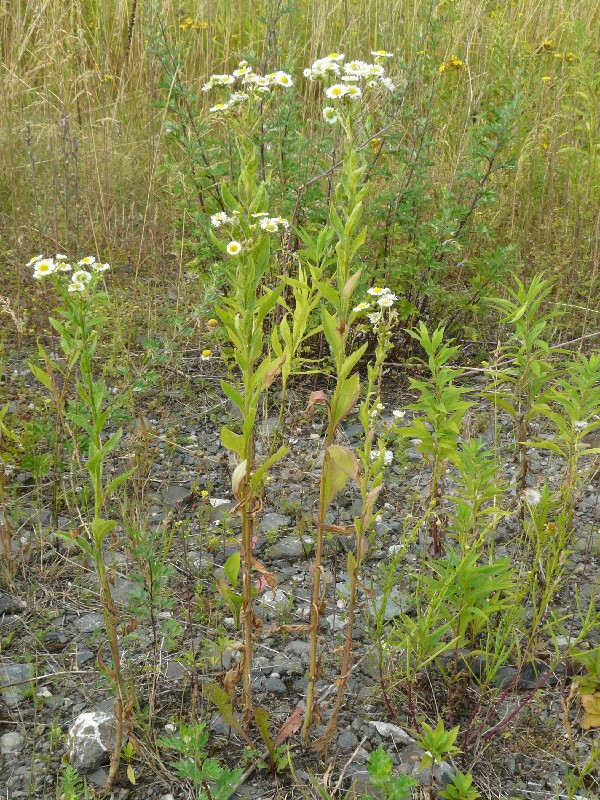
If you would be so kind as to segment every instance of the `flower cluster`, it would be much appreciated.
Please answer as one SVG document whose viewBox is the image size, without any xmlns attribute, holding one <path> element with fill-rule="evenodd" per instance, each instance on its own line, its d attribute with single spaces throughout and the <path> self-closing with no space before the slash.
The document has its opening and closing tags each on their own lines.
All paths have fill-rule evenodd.
<svg viewBox="0 0 600 800">
<path fill-rule="evenodd" d="M 368 298 L 353 308 L 353 312 L 357 314 L 368 311 L 367 318 L 372 325 L 377 326 L 382 318 L 382 312 L 386 309 L 392 309 L 398 298 L 389 288 L 374 286 L 367 290 Z"/>
<path fill-rule="evenodd" d="M 244 227 L 241 220 L 241 215 L 239 211 L 235 210 L 229 215 L 224 211 L 215 213 L 211 217 L 211 223 L 213 227 L 220 228 L 224 226 L 229 226 L 229 231 L 232 238 L 226 246 L 227 253 L 231 256 L 236 256 L 242 251 L 243 247 L 241 243 L 234 237 L 240 233 L 244 235 Z M 246 226 L 248 230 L 252 231 L 258 228 L 268 233 L 276 233 L 283 229 L 287 229 L 290 224 L 288 220 L 282 217 L 270 217 L 267 211 L 250 214 L 255 221 Z"/>
<path fill-rule="evenodd" d="M 209 23 L 205 21 L 199 21 L 195 20 L 191 17 L 187 17 L 179 26 L 181 30 L 185 31 L 189 29 L 198 30 L 207 30 L 209 27 Z"/>
<path fill-rule="evenodd" d="M 42 255 L 38 255 L 30 260 L 26 266 L 33 267 L 33 277 L 39 280 L 55 273 L 72 273 L 68 291 L 72 293 L 84 291 L 92 279 L 94 273 L 101 273 L 110 269 L 109 263 L 97 263 L 95 256 L 88 256 L 75 263 L 78 268 L 74 270 L 73 265 L 68 262 L 68 257 L 63 254 L 58 254 L 53 258 L 46 258 Z"/>
<path fill-rule="evenodd" d="M 303 73 L 305 77 L 312 81 L 319 81 L 327 84 L 326 93 L 327 99 L 352 103 L 362 98 L 366 89 L 375 89 L 382 86 L 392 93 L 395 87 L 391 79 L 385 75 L 385 63 L 393 55 L 384 51 L 371 51 L 375 58 L 375 63 L 369 63 L 359 60 L 344 62 L 344 54 L 332 53 L 326 57 L 317 59 L 311 67 L 305 69 Z M 328 106 L 323 109 L 323 117 L 328 123 L 333 124 L 339 120 L 340 106 Z"/>
<path fill-rule="evenodd" d="M 211 113 L 227 112 L 253 99 L 260 99 L 275 87 L 289 88 L 294 84 L 290 74 L 280 70 L 264 76 L 254 72 L 252 68 L 247 61 L 241 61 L 232 74 L 216 74 L 211 76 L 210 80 L 203 85 L 202 92 L 208 92 L 216 88 L 229 87 L 231 92 L 226 100 L 215 104 L 209 109 Z"/>
<path fill-rule="evenodd" d="M 386 467 L 392 464 L 394 456 L 393 451 L 389 450 L 384 450 L 384 460 L 383 462 Z M 372 461 L 374 461 L 380 458 L 381 454 L 380 450 L 371 450 L 370 456 Z"/>
</svg>

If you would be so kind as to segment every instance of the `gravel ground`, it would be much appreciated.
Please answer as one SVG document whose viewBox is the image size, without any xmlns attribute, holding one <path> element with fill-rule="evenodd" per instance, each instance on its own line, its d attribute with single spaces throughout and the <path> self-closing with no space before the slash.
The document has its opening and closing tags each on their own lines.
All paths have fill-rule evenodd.
<svg viewBox="0 0 600 800">
<path fill-rule="evenodd" d="M 219 441 L 219 427 L 230 420 L 230 411 L 221 399 L 213 397 L 215 382 L 195 380 L 191 387 L 170 382 L 159 405 L 148 408 L 125 437 L 119 454 L 144 456 L 129 504 L 149 530 L 173 530 L 168 591 L 172 602 L 161 610 L 158 656 L 154 664 L 152 627 L 134 602 L 139 566 L 124 543 L 128 532 L 121 525 L 107 546 L 106 557 L 115 596 L 128 629 L 122 637 L 123 664 L 144 707 L 156 674 L 154 725 L 160 735 L 191 708 L 194 679 L 200 684 L 220 679 L 239 657 L 239 635 L 227 610 L 214 611 L 214 578 L 234 548 L 239 523 L 231 514 L 230 477 L 234 463 Z M 111 710 L 110 691 L 97 663 L 104 635 L 98 588 L 91 566 L 55 536 L 46 487 L 38 489 L 28 471 L 14 475 L 21 501 L 5 511 L 18 533 L 14 543 L 19 572 L 0 596 L 0 795 L 7 800 L 55 798 L 57 776 L 67 745 L 66 732 L 81 712 Z M 264 508 L 259 520 L 255 554 L 277 577 L 277 589 L 262 592 L 255 603 L 264 625 L 255 650 L 253 681 L 256 702 L 268 709 L 276 729 L 303 703 L 308 660 L 307 635 L 288 628 L 308 622 L 311 575 L 312 528 L 304 522 L 317 495 L 324 429 L 320 421 L 303 416 L 300 399 L 286 412 L 283 436 L 291 451 L 267 485 Z M 366 564 L 360 614 L 354 632 L 354 664 L 337 736 L 325 759 L 303 751 L 296 735 L 290 745 L 298 782 L 319 782 L 327 772 L 330 787 L 364 786 L 368 754 L 381 743 L 389 750 L 399 772 L 414 771 L 422 751 L 403 730 L 408 724 L 405 705 L 395 692 L 391 710 L 383 701 L 370 626 L 372 604 L 382 595 L 382 568 L 391 562 L 410 514 L 422 508 L 428 477 L 419 453 L 410 445 L 389 469 L 379 517 Z M 568 703 L 573 680 L 562 663 L 536 692 L 554 643 L 539 642 L 539 668 L 519 673 L 508 663 L 498 678 L 496 698 L 501 700 L 490 721 L 496 721 L 523 705 L 503 732 L 489 740 L 468 766 L 483 797 L 543 800 L 564 796 L 568 735 L 581 761 L 590 751 L 592 737 L 580 729 L 578 700 Z M 320 630 L 322 661 L 318 688 L 322 718 L 315 733 L 322 731 L 333 702 L 345 627 L 347 539 L 332 536 L 327 546 L 327 607 Z M 554 612 L 572 618 L 577 600 L 585 608 L 598 593 L 600 492 L 596 479 L 586 489 L 579 506 L 567 580 L 556 600 Z M 142 728 L 135 730 L 140 752 L 132 761 L 138 779 L 134 787 L 121 772 L 112 798 L 182 800 L 193 795 L 159 760 Z M 406 575 L 420 563 L 429 542 L 423 537 L 410 544 L 385 614 L 391 625 L 396 614 L 409 613 L 414 602 Z M 253 757 L 218 715 L 206 708 L 212 731 L 209 750 L 229 765 L 251 766 Z M 287 772 L 273 779 L 263 770 L 254 770 L 238 790 L 238 796 L 262 798 L 302 796 Z M 529 478 L 531 486 L 560 480 L 561 465 L 535 451 Z M 496 556 L 514 556 L 518 520 L 513 514 L 497 525 Z M 419 710 L 435 712 L 440 674 L 431 667 L 419 692 Z M 515 475 L 510 425 L 499 426 L 506 481 Z M 334 521 L 341 524 L 351 521 L 356 499 L 350 488 L 339 500 Z M 361 430 L 355 417 L 348 418 L 340 441 L 356 446 Z M 257 445 L 264 453 L 277 420 L 268 418 Z M 60 530 L 76 530 L 82 520 L 65 512 L 58 520 Z M 440 770 L 436 780 L 442 786 L 462 764 L 456 760 Z M 87 776 L 92 785 L 102 784 L 107 769 L 103 765 Z M 590 775 L 589 798 L 599 788 L 598 770 Z M 389 409 L 403 405 L 397 393 L 384 398 Z M 476 686 L 467 685 L 464 705 L 475 702 Z M 492 441 L 494 430 L 478 421 L 484 440 Z M 190 666 L 192 651 L 198 660 L 196 675 Z M 598 646 L 598 631 L 587 644 Z M 16 375 L 13 384 L 28 380 Z"/>
</svg>

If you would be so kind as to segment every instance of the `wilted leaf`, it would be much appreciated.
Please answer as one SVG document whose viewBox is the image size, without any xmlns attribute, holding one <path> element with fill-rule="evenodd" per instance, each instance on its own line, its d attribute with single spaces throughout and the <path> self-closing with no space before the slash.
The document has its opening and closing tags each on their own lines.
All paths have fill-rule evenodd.
<svg viewBox="0 0 600 800">
<path fill-rule="evenodd" d="M 302 724 L 302 712 L 300 707 L 297 707 L 290 717 L 284 722 L 275 739 L 274 746 L 277 747 L 285 741 L 293 736 L 300 728 Z"/>
<path fill-rule="evenodd" d="M 585 712 L 580 724 L 583 729 L 587 730 L 600 727 L 600 693 L 595 693 L 581 696 L 581 702 Z"/>
</svg>

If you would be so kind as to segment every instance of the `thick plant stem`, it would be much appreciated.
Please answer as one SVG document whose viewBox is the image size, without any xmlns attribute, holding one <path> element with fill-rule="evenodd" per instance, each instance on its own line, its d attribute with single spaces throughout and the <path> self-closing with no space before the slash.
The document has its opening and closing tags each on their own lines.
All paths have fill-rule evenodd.
<svg viewBox="0 0 600 800">
<path fill-rule="evenodd" d="M 96 554 L 96 567 L 100 583 L 101 601 L 109 645 L 113 663 L 112 675 L 114 683 L 116 696 L 114 708 L 116 727 L 114 748 L 111 755 L 109 771 L 104 789 L 107 793 L 113 785 L 119 767 L 123 740 L 124 711 L 123 692 L 123 685 L 120 661 L 120 654 L 116 624 L 117 616 L 103 559 L 101 548 Z"/>
<path fill-rule="evenodd" d="M 253 519 L 252 498 L 244 502 L 241 511 L 242 522 L 241 547 L 242 575 L 242 590 L 243 596 L 241 617 L 244 635 L 244 655 L 242 688 L 243 718 L 244 726 L 249 724 L 253 714 L 252 690 L 251 685 L 253 653 L 253 618 L 252 595 L 252 551 Z M 253 448 L 251 443 L 247 449 L 246 474 L 246 486 L 249 487 L 250 481 Z"/>
<path fill-rule="evenodd" d="M 322 739 L 325 748 L 335 733 L 337 723 L 337 718 L 346 693 L 351 664 L 353 640 L 353 632 L 358 584 L 358 573 L 360 564 L 356 562 L 350 577 L 350 595 L 348 611 L 347 632 L 344 648 L 340 676 L 337 683 L 338 689 L 336 700 L 324 735 Z M 361 552 L 362 544 L 362 535 L 357 542 L 357 552 Z"/>
<path fill-rule="evenodd" d="M 302 730 L 302 742 L 306 746 L 313 715 L 315 684 L 318 678 L 318 657 L 317 648 L 318 632 L 321 610 L 323 578 L 322 556 L 323 546 L 323 533 L 326 512 L 325 503 L 324 482 L 321 481 L 317 522 L 314 568 L 311 603 L 310 638 L 310 660 L 305 712 Z M 331 416 L 326 436 L 323 466 L 323 474 L 325 474 L 329 458 L 328 449 L 333 440 L 334 432 Z"/>
</svg>

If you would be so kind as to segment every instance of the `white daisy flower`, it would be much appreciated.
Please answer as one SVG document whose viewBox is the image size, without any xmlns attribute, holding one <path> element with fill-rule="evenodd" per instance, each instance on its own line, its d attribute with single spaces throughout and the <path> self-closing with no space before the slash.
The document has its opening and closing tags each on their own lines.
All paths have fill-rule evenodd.
<svg viewBox="0 0 600 800">
<path fill-rule="evenodd" d="M 353 308 L 353 312 L 357 312 L 355 313 L 361 312 L 370 308 L 370 304 L 368 302 L 362 301 L 357 306 Z"/>
<path fill-rule="evenodd" d="M 358 83 L 360 79 L 359 76 L 355 75 L 346 75 L 342 76 L 341 80 L 348 83 Z"/>
<path fill-rule="evenodd" d="M 394 304 L 397 299 L 397 295 L 390 293 L 378 298 L 377 303 L 380 307 L 385 308 L 391 308 Z"/>
<path fill-rule="evenodd" d="M 89 266 L 93 265 L 96 261 L 96 258 L 93 256 L 89 256 L 84 258 L 77 262 L 79 266 L 83 267 L 84 266 Z"/>
<path fill-rule="evenodd" d="M 32 266 L 38 262 L 39 261 L 43 259 L 43 255 L 41 254 L 33 258 L 28 262 L 26 266 Z"/>
<path fill-rule="evenodd" d="M 275 222 L 285 228 L 289 228 L 290 224 L 288 220 L 282 217 L 275 217 L 277 218 L 273 218 Z"/>
<path fill-rule="evenodd" d="M 361 89 L 357 86 L 353 84 L 348 84 L 347 89 L 346 96 L 353 100 L 359 99 L 362 95 Z"/>
<path fill-rule="evenodd" d="M 331 99 L 337 99 L 342 97 L 346 94 L 348 90 L 348 86 L 341 84 L 334 84 L 326 90 L 326 96 Z"/>
<path fill-rule="evenodd" d="M 272 218 L 262 218 L 259 224 L 262 229 L 268 232 L 278 232 L 278 226 L 276 220 Z"/>
<path fill-rule="evenodd" d="M 380 84 L 385 87 L 388 91 L 393 92 L 395 88 L 395 85 L 391 79 L 391 78 L 387 77 L 383 77 L 380 81 Z"/>
<path fill-rule="evenodd" d="M 214 84 L 210 81 L 205 83 L 204 83 L 201 89 L 202 92 L 206 92 L 210 91 L 213 87 Z"/>
<path fill-rule="evenodd" d="M 387 287 L 385 288 L 375 286 L 367 289 L 367 294 L 378 297 L 391 294 L 390 290 Z"/>
<path fill-rule="evenodd" d="M 218 103 L 213 106 L 209 108 L 209 112 L 214 113 L 221 112 L 227 110 L 229 107 L 229 103 Z"/>
<path fill-rule="evenodd" d="M 232 221 L 226 212 L 222 211 L 216 213 L 211 216 L 211 224 L 215 227 L 219 228 L 222 224 L 231 222 Z"/>
<path fill-rule="evenodd" d="M 380 322 L 381 318 L 381 312 L 375 312 L 368 314 L 367 317 L 370 323 L 375 326 Z"/>
<path fill-rule="evenodd" d="M 376 77 L 383 77 L 385 73 L 384 67 L 378 63 L 373 65 L 368 65 L 368 75 Z"/>
<path fill-rule="evenodd" d="M 39 279 L 51 274 L 55 272 L 57 268 L 57 264 L 55 263 L 53 259 L 40 259 L 35 265 L 34 278 Z"/>
<path fill-rule="evenodd" d="M 282 86 L 287 88 L 293 86 L 293 81 L 291 77 L 287 72 L 279 71 L 274 74 L 272 79 L 275 84 Z"/>
<path fill-rule="evenodd" d="M 62 262 L 58 267 L 58 271 L 63 272 L 71 272 L 72 270 L 72 265 L 68 263 Z"/>
<path fill-rule="evenodd" d="M 232 241 L 227 244 L 227 253 L 232 256 L 238 255 L 242 249 L 242 245 L 236 241 Z"/>
<path fill-rule="evenodd" d="M 240 92 L 236 92 L 231 94 L 229 102 L 230 106 L 232 104 L 243 102 L 246 101 L 250 96 L 246 93 Z"/>
<path fill-rule="evenodd" d="M 355 75 L 362 76 L 369 74 L 369 69 L 370 65 L 363 61 L 355 60 L 344 64 L 344 70 L 346 74 L 351 74 Z"/>
<path fill-rule="evenodd" d="M 72 280 L 74 283 L 78 283 L 78 282 L 86 284 L 90 282 L 92 278 L 92 275 L 86 271 L 80 270 L 73 273 Z"/>
<path fill-rule="evenodd" d="M 57 261 L 65 261 L 69 258 L 66 255 L 58 253 L 55 257 Z"/>
<path fill-rule="evenodd" d="M 327 123 L 332 124 L 336 123 L 339 119 L 338 112 L 337 114 L 336 110 L 332 107 L 327 106 L 323 108 L 322 114 L 324 119 Z"/>
<path fill-rule="evenodd" d="M 256 212 L 251 215 L 253 218 L 257 218 L 268 217 L 268 212 L 264 211 L 266 212 Z"/>
<path fill-rule="evenodd" d="M 68 288 L 68 292 L 72 293 L 77 292 L 83 292 L 87 286 L 83 282 L 75 281 L 70 284 Z"/>
<path fill-rule="evenodd" d="M 393 53 L 390 53 L 383 50 L 378 50 L 376 51 L 371 51 L 371 55 L 375 56 L 376 57 L 384 58 L 388 59 L 393 57 Z"/>
<path fill-rule="evenodd" d="M 397 409 L 392 411 L 392 415 L 397 419 L 402 419 L 405 417 L 406 413 L 405 411 L 399 410 L 398 411 Z"/>
<path fill-rule="evenodd" d="M 107 262 L 102 264 L 96 264 L 92 267 L 94 271 L 98 272 L 102 272 L 110 270 L 110 266 Z"/>
<path fill-rule="evenodd" d="M 252 68 L 249 66 L 240 66 L 240 67 L 232 72 L 233 76 L 238 77 L 246 76 L 252 72 Z"/>
<path fill-rule="evenodd" d="M 344 57 L 345 57 L 344 54 L 336 52 L 335 52 L 328 54 L 327 59 L 334 62 L 339 62 L 343 61 Z"/>
</svg>

